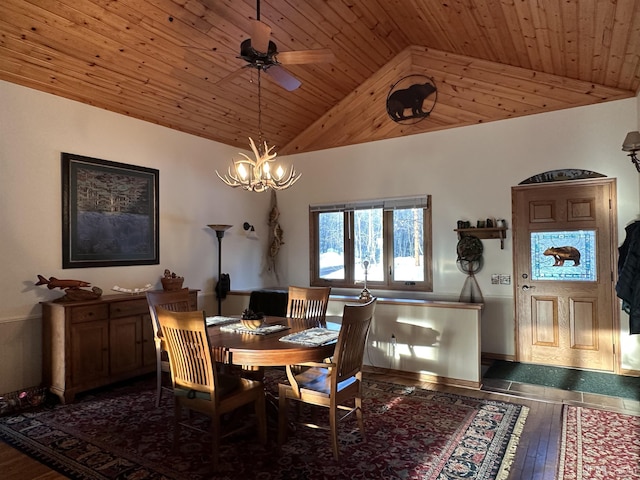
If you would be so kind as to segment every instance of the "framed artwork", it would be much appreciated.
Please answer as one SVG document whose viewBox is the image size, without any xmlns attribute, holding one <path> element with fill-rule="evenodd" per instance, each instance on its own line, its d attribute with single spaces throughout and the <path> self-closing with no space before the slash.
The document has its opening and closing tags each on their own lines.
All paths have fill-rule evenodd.
<svg viewBox="0 0 640 480">
<path fill-rule="evenodd" d="M 159 170 L 114 162 L 62 152 L 62 251 L 63 268 L 99 267 L 159 264 Z"/>
</svg>

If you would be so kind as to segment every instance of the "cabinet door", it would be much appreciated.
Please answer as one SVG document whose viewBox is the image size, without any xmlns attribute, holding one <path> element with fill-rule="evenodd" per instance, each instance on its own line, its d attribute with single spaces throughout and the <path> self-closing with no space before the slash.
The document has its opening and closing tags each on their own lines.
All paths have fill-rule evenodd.
<svg viewBox="0 0 640 480">
<path fill-rule="evenodd" d="M 152 321 L 150 315 L 142 315 L 142 344 L 143 366 L 155 365 L 156 361 L 156 353 L 154 335 Z"/>
<path fill-rule="evenodd" d="M 71 382 L 74 387 L 81 386 L 83 383 L 103 378 L 109 376 L 109 328 L 108 319 L 94 321 L 71 324 Z"/>
<path fill-rule="evenodd" d="M 118 318 L 110 320 L 110 364 L 112 375 L 138 369 L 142 366 L 142 317 L 139 315 L 134 316 Z"/>
</svg>

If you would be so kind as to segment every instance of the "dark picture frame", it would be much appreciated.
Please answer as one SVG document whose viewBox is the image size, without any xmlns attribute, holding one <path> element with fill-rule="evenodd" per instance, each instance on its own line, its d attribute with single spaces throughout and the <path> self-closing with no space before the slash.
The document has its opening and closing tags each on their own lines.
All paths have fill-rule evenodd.
<svg viewBox="0 0 640 480">
<path fill-rule="evenodd" d="M 78 268 L 159 264 L 159 170 L 62 152 L 61 156 L 62 172 L 62 268 Z"/>
</svg>

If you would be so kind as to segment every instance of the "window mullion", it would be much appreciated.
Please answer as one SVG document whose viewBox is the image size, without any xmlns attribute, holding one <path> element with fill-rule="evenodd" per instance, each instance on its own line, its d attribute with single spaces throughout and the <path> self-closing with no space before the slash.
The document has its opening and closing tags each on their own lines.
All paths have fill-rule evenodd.
<svg viewBox="0 0 640 480">
<path fill-rule="evenodd" d="M 354 261 L 354 214 L 353 209 L 349 211 L 345 211 L 344 217 L 345 223 L 345 244 L 344 248 L 345 252 L 345 286 L 349 287 L 354 285 L 354 271 L 353 267 Z"/>
<path fill-rule="evenodd" d="M 394 269 L 393 260 L 394 256 L 393 251 L 394 240 L 393 231 L 393 210 L 389 211 L 385 211 L 383 217 L 384 241 L 384 248 L 383 250 L 385 270 L 385 285 L 390 286 L 393 282 Z"/>
<path fill-rule="evenodd" d="M 319 216 L 318 212 L 310 212 L 310 243 L 312 246 L 314 254 L 310 256 L 311 262 L 312 282 L 316 279 L 320 279 L 320 261 L 319 257 L 320 253 L 319 236 Z"/>
</svg>

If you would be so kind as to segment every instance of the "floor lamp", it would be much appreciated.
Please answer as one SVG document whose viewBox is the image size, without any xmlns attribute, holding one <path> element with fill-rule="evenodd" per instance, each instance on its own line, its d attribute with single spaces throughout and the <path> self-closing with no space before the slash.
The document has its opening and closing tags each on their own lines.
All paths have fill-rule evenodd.
<svg viewBox="0 0 640 480">
<path fill-rule="evenodd" d="M 213 224 L 207 226 L 215 231 L 218 241 L 218 282 L 220 282 L 222 271 L 221 267 L 222 257 L 222 239 L 224 236 L 226 230 L 230 229 L 233 225 L 227 225 Z M 218 303 L 218 315 L 219 317 L 222 313 L 221 309 L 222 305 L 222 298 L 220 294 L 216 291 Z"/>
</svg>

